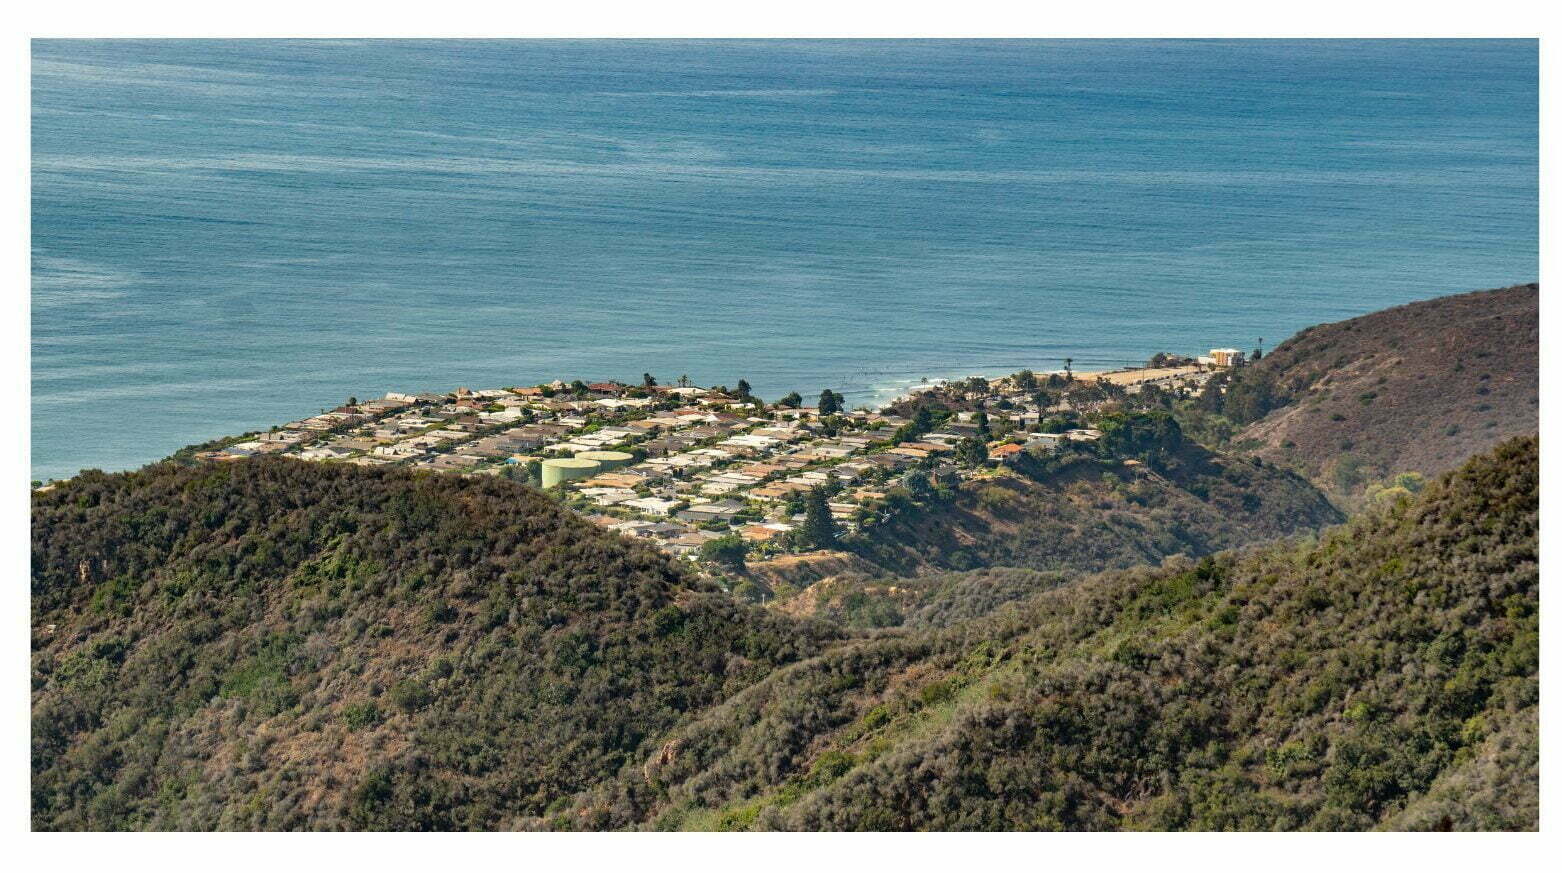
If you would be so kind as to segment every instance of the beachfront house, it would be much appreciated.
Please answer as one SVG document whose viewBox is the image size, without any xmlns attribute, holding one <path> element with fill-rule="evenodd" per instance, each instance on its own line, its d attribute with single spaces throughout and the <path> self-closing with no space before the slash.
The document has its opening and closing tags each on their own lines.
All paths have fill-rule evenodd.
<svg viewBox="0 0 1562 873">
<path fill-rule="evenodd" d="M 1242 366 L 1245 362 L 1245 356 L 1242 351 L 1234 348 L 1213 348 L 1208 355 L 1199 356 L 1198 361 L 1199 365 L 1228 368 Z"/>
</svg>

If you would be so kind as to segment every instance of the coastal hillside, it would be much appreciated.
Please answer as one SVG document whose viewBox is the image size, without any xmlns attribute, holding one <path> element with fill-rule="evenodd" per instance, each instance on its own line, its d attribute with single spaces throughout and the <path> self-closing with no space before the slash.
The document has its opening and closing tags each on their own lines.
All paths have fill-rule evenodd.
<svg viewBox="0 0 1562 873">
<path fill-rule="evenodd" d="M 1418 302 L 1304 330 L 1234 376 L 1216 405 L 1241 428 L 1233 443 L 1256 449 L 1263 458 L 1297 467 L 1335 497 L 1347 498 L 1398 473 L 1436 475 L 1512 436 L 1535 433 L 1538 425 L 1538 284 L 1449 296 Z"/>
<path fill-rule="evenodd" d="M 856 553 L 887 571 L 897 574 L 996 567 L 1082 573 L 1156 563 L 1173 554 L 1197 556 L 1335 524 L 1344 518 L 1314 486 L 1300 476 L 1271 464 L 1218 453 L 1186 441 L 1154 466 L 1086 453 L 1069 455 L 1023 468 L 1005 467 L 995 476 L 964 482 L 945 499 L 930 499 L 865 531 L 852 545 Z"/>
<path fill-rule="evenodd" d="M 266 459 L 83 476 L 33 498 L 32 822 L 35 829 L 1188 828 L 1531 828 L 1537 815 L 1537 442 L 1512 440 L 1409 497 L 1308 540 L 1078 579 L 1020 569 L 915 579 L 898 617 L 876 612 L 875 591 L 821 588 L 813 608 L 761 611 L 707 587 L 657 552 L 600 530 L 516 483 Z"/>
<path fill-rule="evenodd" d="M 836 631 L 748 607 L 690 578 L 662 553 L 601 530 L 530 489 L 505 481 L 259 459 L 195 467 L 160 464 L 132 474 L 86 474 L 32 500 L 32 822 L 34 829 L 496 829 L 554 810 L 557 802 L 645 759 L 654 737 L 784 665 L 817 653 Z"/>
<path fill-rule="evenodd" d="M 1538 823 L 1538 445 L 1533 438 L 1507 442 L 1409 497 L 1356 518 L 1316 540 L 1113 574 L 1048 590 L 982 618 L 918 632 L 886 631 L 787 667 L 671 732 L 643 767 L 576 799 L 577 814 L 533 823 L 554 828 L 586 819 L 602 826 L 715 829 L 1534 829 Z"/>
<path fill-rule="evenodd" d="M 991 613 L 1004 605 L 1065 584 L 1076 578 L 1063 574 L 1011 568 L 996 568 L 962 572 L 933 572 L 911 577 L 885 577 L 852 572 L 826 578 L 775 604 L 777 610 L 795 616 L 827 619 L 843 626 L 861 629 L 898 627 L 913 628 L 944 627 Z"/>
</svg>

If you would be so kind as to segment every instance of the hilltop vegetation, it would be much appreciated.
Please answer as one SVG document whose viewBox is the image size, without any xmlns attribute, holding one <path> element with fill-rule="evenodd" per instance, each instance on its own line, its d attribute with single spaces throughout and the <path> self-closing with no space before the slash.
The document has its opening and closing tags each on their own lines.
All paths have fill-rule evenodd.
<svg viewBox="0 0 1562 873">
<path fill-rule="evenodd" d="M 927 628 L 944 627 L 987 614 L 1004 605 L 1072 581 L 1068 575 L 1023 569 L 999 568 L 963 572 L 926 574 L 912 577 L 882 577 L 853 572 L 829 577 L 778 603 L 776 608 L 790 615 L 823 618 L 851 628 Z"/>
<path fill-rule="evenodd" d="M 33 500 L 33 823 L 35 828 L 727 828 L 1531 828 L 1537 823 L 1538 443 L 1514 440 L 1405 499 L 1311 540 L 1063 582 L 1062 577 L 1022 570 L 921 579 L 895 616 L 875 612 L 874 601 L 822 596 L 818 613 L 859 629 L 742 606 L 653 551 L 603 532 L 514 483 L 269 460 L 81 477 Z"/>
<path fill-rule="evenodd" d="M 674 731 L 641 772 L 576 800 L 601 825 L 746 829 L 1207 829 L 1536 828 L 1538 821 L 1538 684 L 1537 443 L 1527 438 L 1507 443 L 1430 486 L 1424 494 L 1354 520 L 1318 540 L 1110 575 L 1053 589 L 974 621 L 924 633 L 881 633 L 786 668 Z M 634 818 L 614 819 L 609 811 L 646 803 Z"/>
<path fill-rule="evenodd" d="M 1233 446 L 1255 449 L 1263 458 L 1296 467 L 1336 498 L 1357 496 L 1368 486 L 1400 473 L 1438 474 L 1512 436 L 1534 433 L 1538 426 L 1538 284 L 1439 297 L 1303 330 L 1255 363 L 1230 376 L 1229 385 L 1219 378 L 1200 406 L 1234 424 Z"/>
<path fill-rule="evenodd" d="M 1344 517 L 1307 480 L 1271 464 L 1219 454 L 1186 441 L 1150 463 L 1124 463 L 1125 458 L 1088 452 L 1069 453 L 1006 469 L 999 475 L 962 484 L 943 497 L 935 495 L 871 528 L 850 545 L 857 554 L 894 573 L 1003 567 L 1069 572 L 1090 572 L 1156 562 L 1175 554 L 1196 556 L 1338 523 Z"/>
<path fill-rule="evenodd" d="M 645 758 L 648 740 L 787 663 L 818 652 L 837 631 L 752 609 L 689 577 L 656 550 L 605 533 L 531 490 L 512 483 L 272 459 L 186 468 L 164 463 L 132 474 L 87 474 L 33 500 L 33 827 L 40 829 L 503 829 Z"/>
</svg>

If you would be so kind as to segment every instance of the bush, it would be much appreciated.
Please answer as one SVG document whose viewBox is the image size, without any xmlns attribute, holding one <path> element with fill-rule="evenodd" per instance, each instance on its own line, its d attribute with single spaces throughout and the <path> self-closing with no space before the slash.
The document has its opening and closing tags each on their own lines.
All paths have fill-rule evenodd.
<svg viewBox="0 0 1562 873">
<path fill-rule="evenodd" d="M 390 692 L 390 699 L 397 706 L 407 712 L 414 712 L 428 705 L 433 699 L 433 695 L 422 682 L 412 679 L 404 679 L 393 686 Z"/>
<path fill-rule="evenodd" d="M 700 548 L 700 557 L 704 560 L 730 568 L 743 569 L 750 544 L 737 534 L 729 534 L 703 543 Z"/>
<path fill-rule="evenodd" d="M 343 719 L 350 730 L 357 730 L 376 725 L 380 720 L 380 714 L 376 705 L 371 701 L 364 701 L 347 705 L 343 711 Z"/>
</svg>

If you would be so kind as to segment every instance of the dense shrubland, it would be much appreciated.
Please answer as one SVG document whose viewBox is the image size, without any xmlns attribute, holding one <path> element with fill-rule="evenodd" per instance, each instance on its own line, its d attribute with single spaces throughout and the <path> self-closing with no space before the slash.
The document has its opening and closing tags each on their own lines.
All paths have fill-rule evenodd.
<svg viewBox="0 0 1562 873">
<path fill-rule="evenodd" d="M 1538 442 L 1516 439 L 1411 493 L 1387 493 L 1374 510 L 1318 537 L 1075 580 L 1022 569 L 911 579 L 908 596 L 878 597 L 883 580 L 849 579 L 818 593 L 812 620 L 744 606 L 652 550 L 605 533 L 515 483 L 265 459 L 80 478 L 33 498 L 33 824 L 35 828 L 548 828 L 1527 828 L 1537 824 Z M 1270 467 L 1229 461 L 1188 469 L 1187 485 L 1230 486 L 1232 500 Z M 1103 470 L 1089 470 L 1082 495 L 1099 501 Z"/>
<path fill-rule="evenodd" d="M 162 465 L 123 475 L 88 474 L 33 500 L 33 821 L 36 828 L 497 828 L 531 814 L 643 757 L 648 739 L 789 661 L 814 653 L 836 632 L 748 608 L 686 577 L 661 553 L 605 533 L 518 484 L 272 459 L 185 468 Z"/>
<path fill-rule="evenodd" d="M 1402 473 L 1438 474 L 1512 436 L 1533 433 L 1538 425 L 1539 286 L 1529 285 L 1439 297 L 1303 330 L 1254 364 L 1213 379 L 1208 390 L 1179 413 L 1188 430 L 1206 440 L 1257 451 L 1264 459 L 1297 468 L 1335 498 L 1350 502 L 1372 484 Z"/>
<path fill-rule="evenodd" d="M 1538 821 L 1538 683 L 1537 444 L 1528 439 L 1509 442 L 1424 490 L 1312 540 L 1108 575 L 1043 592 L 977 619 L 923 632 L 883 631 L 782 669 L 673 731 L 644 767 L 576 799 L 586 809 L 635 811 L 601 825 L 671 828 L 996 829 L 1194 828 L 1203 829 L 1535 828 Z"/>
<path fill-rule="evenodd" d="M 1112 444 L 1104 451 L 1088 449 L 1038 457 L 1020 456 L 1007 474 L 961 484 L 947 499 L 931 499 L 888 518 L 847 544 L 858 555 L 892 572 L 1013 567 L 1065 572 L 1088 572 L 1153 563 L 1175 554 L 1196 556 L 1339 523 L 1344 518 L 1322 494 L 1302 477 L 1271 464 L 1219 454 L 1180 438 L 1169 443 L 1151 427 L 1113 429 L 1103 441 Z M 1138 465 L 1122 463 L 1136 454 L 1146 460 Z"/>
<path fill-rule="evenodd" d="M 842 626 L 863 629 L 895 627 L 920 628 L 942 627 L 987 614 L 1005 604 L 1069 582 L 1069 575 L 1014 568 L 990 568 L 966 572 L 932 573 L 910 577 L 880 577 L 857 572 L 840 574 L 823 580 L 783 600 L 776 607 L 790 614 L 825 618 Z"/>
</svg>

